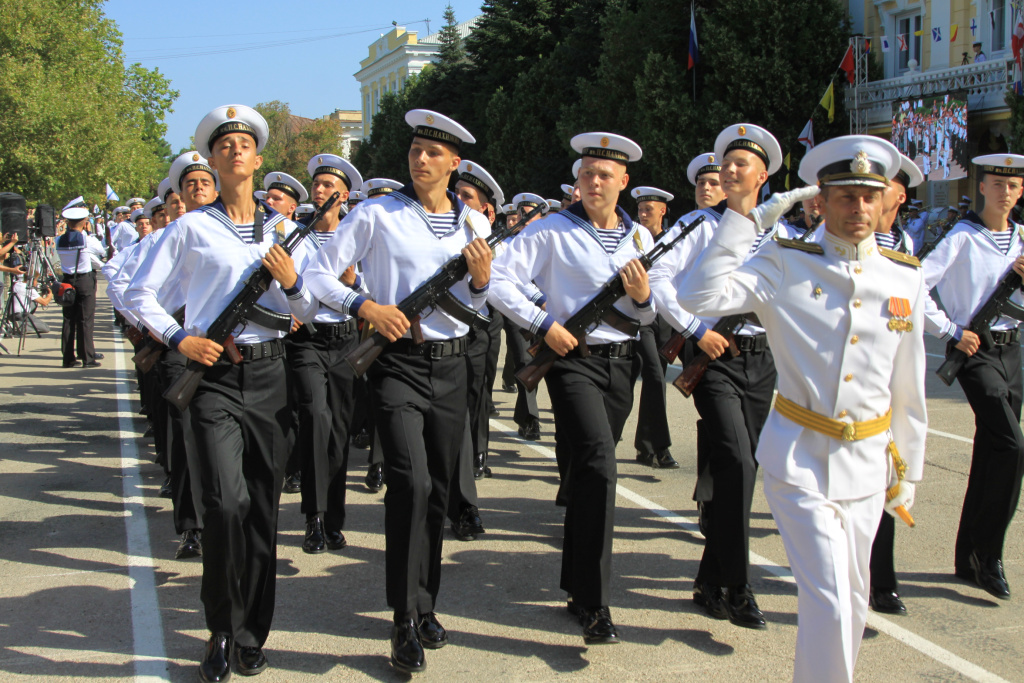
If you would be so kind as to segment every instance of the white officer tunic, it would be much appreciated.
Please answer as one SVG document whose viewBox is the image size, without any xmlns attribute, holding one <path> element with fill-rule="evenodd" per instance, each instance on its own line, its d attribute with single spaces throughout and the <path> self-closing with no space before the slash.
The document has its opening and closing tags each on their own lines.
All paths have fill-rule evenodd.
<svg viewBox="0 0 1024 683">
<path fill-rule="evenodd" d="M 111 230 L 110 238 L 110 242 L 115 252 L 122 250 L 137 240 L 139 236 L 135 228 L 134 223 L 126 220 L 119 223 Z"/>
<path fill-rule="evenodd" d="M 855 246 L 827 232 L 821 236 L 822 255 L 770 244 L 746 262 L 757 231 L 753 221 L 727 210 L 712 241 L 681 283 L 679 305 L 719 316 L 753 310 L 765 326 L 779 375 L 779 394 L 816 413 L 843 421 L 867 421 L 892 410 L 891 435 L 907 465 L 906 480 L 915 482 L 922 477 L 927 424 L 924 391 L 925 358 L 922 334 L 926 291 L 921 271 L 880 256 L 873 234 Z M 891 476 L 887 433 L 856 441 L 841 441 L 805 428 L 773 411 L 761 434 L 756 456 L 765 474 L 765 493 L 781 533 L 798 587 L 800 618 L 794 676 L 795 681 L 851 681 L 867 612 L 870 550 Z M 909 301 L 911 332 L 888 329 L 890 296 Z"/>
</svg>

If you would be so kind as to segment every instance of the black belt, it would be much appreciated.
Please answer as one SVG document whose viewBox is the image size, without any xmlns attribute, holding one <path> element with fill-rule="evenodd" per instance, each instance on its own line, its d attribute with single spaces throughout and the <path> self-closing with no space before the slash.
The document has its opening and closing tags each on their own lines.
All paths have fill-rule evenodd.
<svg viewBox="0 0 1024 683">
<path fill-rule="evenodd" d="M 255 344 L 238 344 L 236 346 L 244 362 L 260 360 L 266 358 L 274 358 L 282 356 L 285 351 L 284 342 L 280 339 L 275 339 L 264 342 Z"/>
<path fill-rule="evenodd" d="M 390 344 L 385 348 L 385 352 L 398 353 L 409 355 L 421 356 L 433 360 L 438 360 L 445 357 L 465 355 L 468 345 L 467 336 L 438 341 L 426 341 L 420 344 L 416 344 L 410 339 L 400 339 Z"/>
<path fill-rule="evenodd" d="M 633 358 L 635 341 L 631 340 L 622 342 L 616 342 L 603 344 L 587 345 L 590 355 L 611 359 L 624 359 Z M 578 356 L 582 356 L 579 346 L 570 353 Z"/>
<path fill-rule="evenodd" d="M 995 330 L 991 331 L 992 338 L 996 346 L 1002 346 L 1020 342 L 1021 336 L 1021 331 L 1017 328 L 1009 330 Z"/>
<path fill-rule="evenodd" d="M 65 273 L 63 277 L 70 279 L 70 278 L 83 277 L 89 275 L 95 276 L 95 271 L 90 270 L 88 271 L 84 271 L 76 273 Z"/>
<path fill-rule="evenodd" d="M 313 336 L 327 338 L 338 338 L 347 336 L 356 332 L 358 328 L 355 318 L 343 322 L 333 323 L 328 323 L 314 322 L 315 332 Z"/>
<path fill-rule="evenodd" d="M 740 352 L 757 353 L 763 353 L 768 347 L 767 337 L 765 333 L 752 335 L 734 335 L 734 340 L 736 347 Z"/>
</svg>

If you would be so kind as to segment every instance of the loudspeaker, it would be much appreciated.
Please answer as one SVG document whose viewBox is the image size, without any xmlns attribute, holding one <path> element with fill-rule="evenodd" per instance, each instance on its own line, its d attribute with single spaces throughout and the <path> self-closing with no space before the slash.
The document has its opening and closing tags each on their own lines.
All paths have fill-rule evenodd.
<svg viewBox="0 0 1024 683">
<path fill-rule="evenodd" d="M 16 233 L 20 242 L 28 241 L 27 212 L 26 202 L 23 196 L 10 192 L 1 192 L 0 197 L 0 230 L 7 233 Z"/>
<path fill-rule="evenodd" d="M 39 230 L 42 237 L 56 237 L 55 216 L 55 210 L 52 206 L 45 204 L 38 204 L 35 210 L 35 227 Z"/>
</svg>

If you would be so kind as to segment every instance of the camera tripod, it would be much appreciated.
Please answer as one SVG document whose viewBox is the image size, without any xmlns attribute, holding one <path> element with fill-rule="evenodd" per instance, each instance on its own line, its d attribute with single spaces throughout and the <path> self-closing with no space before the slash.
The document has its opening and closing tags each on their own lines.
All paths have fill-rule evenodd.
<svg viewBox="0 0 1024 683">
<path fill-rule="evenodd" d="M 33 302 L 28 299 L 28 293 L 37 282 L 42 282 L 42 287 L 51 290 L 59 280 L 45 250 L 41 237 L 33 236 L 28 244 L 28 265 L 23 276 L 26 284 L 26 291 L 22 298 L 15 291 L 16 282 L 12 276 L 11 288 L 0 316 L 0 338 L 9 332 L 11 337 L 18 336 L 18 344 L 17 355 L 20 355 L 25 343 L 28 327 L 31 326 L 37 337 L 41 335 L 32 317 L 30 309 Z M 0 350 L 10 355 L 10 352 L 0 341 Z M 16 319 L 20 314 L 21 320 Z"/>
</svg>

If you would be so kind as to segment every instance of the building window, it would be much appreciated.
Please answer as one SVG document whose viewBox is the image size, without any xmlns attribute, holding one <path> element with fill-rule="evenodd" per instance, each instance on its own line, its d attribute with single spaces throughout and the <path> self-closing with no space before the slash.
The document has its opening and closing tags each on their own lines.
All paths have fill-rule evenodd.
<svg viewBox="0 0 1024 683">
<path fill-rule="evenodd" d="M 897 38 L 898 57 L 897 68 L 897 73 L 902 74 L 909 70 L 908 62 L 912 59 L 917 61 L 919 70 L 923 70 L 921 63 L 922 36 L 914 34 L 922 30 L 922 17 L 920 13 L 899 16 L 896 21 L 897 34 L 907 42 L 907 50 L 900 49 L 899 38 Z"/>
<path fill-rule="evenodd" d="M 990 17 L 990 23 L 994 20 L 994 26 L 992 30 L 992 34 L 990 52 L 1002 51 L 1006 49 L 1007 23 L 1007 0 L 992 0 L 992 5 L 991 9 L 993 13 Z"/>
</svg>

